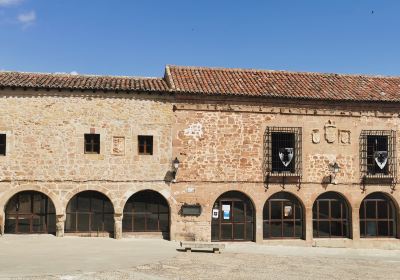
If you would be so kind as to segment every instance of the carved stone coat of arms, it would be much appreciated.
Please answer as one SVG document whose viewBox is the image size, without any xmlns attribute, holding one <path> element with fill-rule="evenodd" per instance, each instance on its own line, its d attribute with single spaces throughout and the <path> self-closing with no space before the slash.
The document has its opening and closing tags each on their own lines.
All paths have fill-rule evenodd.
<svg viewBox="0 0 400 280">
<path fill-rule="evenodd" d="M 325 125 L 325 138 L 328 143 L 334 143 L 337 137 L 337 131 L 336 126 L 330 119 Z"/>
</svg>

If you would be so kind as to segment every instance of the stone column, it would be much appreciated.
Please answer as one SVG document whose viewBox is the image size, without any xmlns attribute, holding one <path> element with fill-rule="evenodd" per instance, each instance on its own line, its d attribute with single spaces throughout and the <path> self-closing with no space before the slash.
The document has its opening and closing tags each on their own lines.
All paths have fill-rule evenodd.
<svg viewBox="0 0 400 280">
<path fill-rule="evenodd" d="M 123 214 L 121 213 L 115 213 L 114 216 L 114 238 L 117 239 L 121 239 L 122 237 L 122 224 Z"/>
<path fill-rule="evenodd" d="M 306 207 L 305 210 L 305 224 L 304 222 L 305 230 L 305 238 L 307 243 L 312 244 L 313 240 L 313 218 L 312 207 Z"/>
<path fill-rule="evenodd" d="M 256 211 L 255 224 L 255 242 L 258 243 L 263 243 L 263 211 L 258 209 L 256 209 L 260 211 Z"/>
<path fill-rule="evenodd" d="M 360 240 L 360 225 L 359 212 L 359 208 L 357 208 L 353 207 L 351 213 L 351 229 L 352 237 L 353 241 L 357 241 L 356 242 Z"/>
<path fill-rule="evenodd" d="M 64 231 L 65 219 L 65 215 L 63 214 L 59 215 L 56 215 L 56 236 L 59 237 L 64 237 Z"/>
</svg>

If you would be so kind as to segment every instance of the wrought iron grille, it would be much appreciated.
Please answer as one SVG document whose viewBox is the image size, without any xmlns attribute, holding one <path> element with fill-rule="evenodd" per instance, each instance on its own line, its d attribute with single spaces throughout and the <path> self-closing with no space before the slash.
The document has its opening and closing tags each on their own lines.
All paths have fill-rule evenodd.
<svg viewBox="0 0 400 280">
<path fill-rule="evenodd" d="M 302 156 L 301 150 L 302 148 L 302 129 L 299 127 L 267 127 L 264 134 L 264 174 L 266 178 L 271 175 L 294 176 L 301 176 Z"/>
<path fill-rule="evenodd" d="M 389 130 L 362 130 L 360 137 L 360 173 L 362 179 L 369 178 L 391 178 L 394 182 L 397 173 L 396 168 L 396 132 Z"/>
</svg>

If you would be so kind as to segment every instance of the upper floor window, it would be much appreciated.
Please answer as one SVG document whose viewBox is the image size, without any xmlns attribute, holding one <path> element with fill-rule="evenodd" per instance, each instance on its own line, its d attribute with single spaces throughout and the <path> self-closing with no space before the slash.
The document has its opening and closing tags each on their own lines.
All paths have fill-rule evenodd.
<svg viewBox="0 0 400 280">
<path fill-rule="evenodd" d="M 395 131 L 373 130 L 363 130 L 360 136 L 360 167 L 362 176 L 369 176 L 373 177 L 380 176 L 391 176 L 395 174 L 394 170 L 396 166 L 395 161 Z"/>
<path fill-rule="evenodd" d="M 85 147 L 85 153 L 88 154 L 100 154 L 100 134 L 86 134 L 84 135 Z"/>
<path fill-rule="evenodd" d="M 152 155 L 153 153 L 153 136 L 147 136 L 139 135 L 138 138 L 138 153 L 141 155 Z"/>
<path fill-rule="evenodd" d="M 301 128 L 268 127 L 267 128 L 264 137 L 265 153 L 265 157 L 264 159 L 266 167 L 266 172 L 269 174 L 290 174 L 299 175 L 301 172 Z"/>
<path fill-rule="evenodd" d="M 6 153 L 6 134 L 0 134 L 0 155 L 4 155 L 5 157 Z"/>
</svg>

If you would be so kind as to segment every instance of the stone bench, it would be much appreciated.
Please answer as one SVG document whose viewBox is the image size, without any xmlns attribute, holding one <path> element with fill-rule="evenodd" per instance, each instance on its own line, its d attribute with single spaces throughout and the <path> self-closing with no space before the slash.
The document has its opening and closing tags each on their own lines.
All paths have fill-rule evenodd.
<svg viewBox="0 0 400 280">
<path fill-rule="evenodd" d="M 189 242 L 181 241 L 180 244 L 181 248 L 185 250 L 185 252 L 190 252 L 193 250 L 211 250 L 215 253 L 221 253 L 222 249 L 224 249 L 226 244 L 207 242 Z"/>
</svg>

